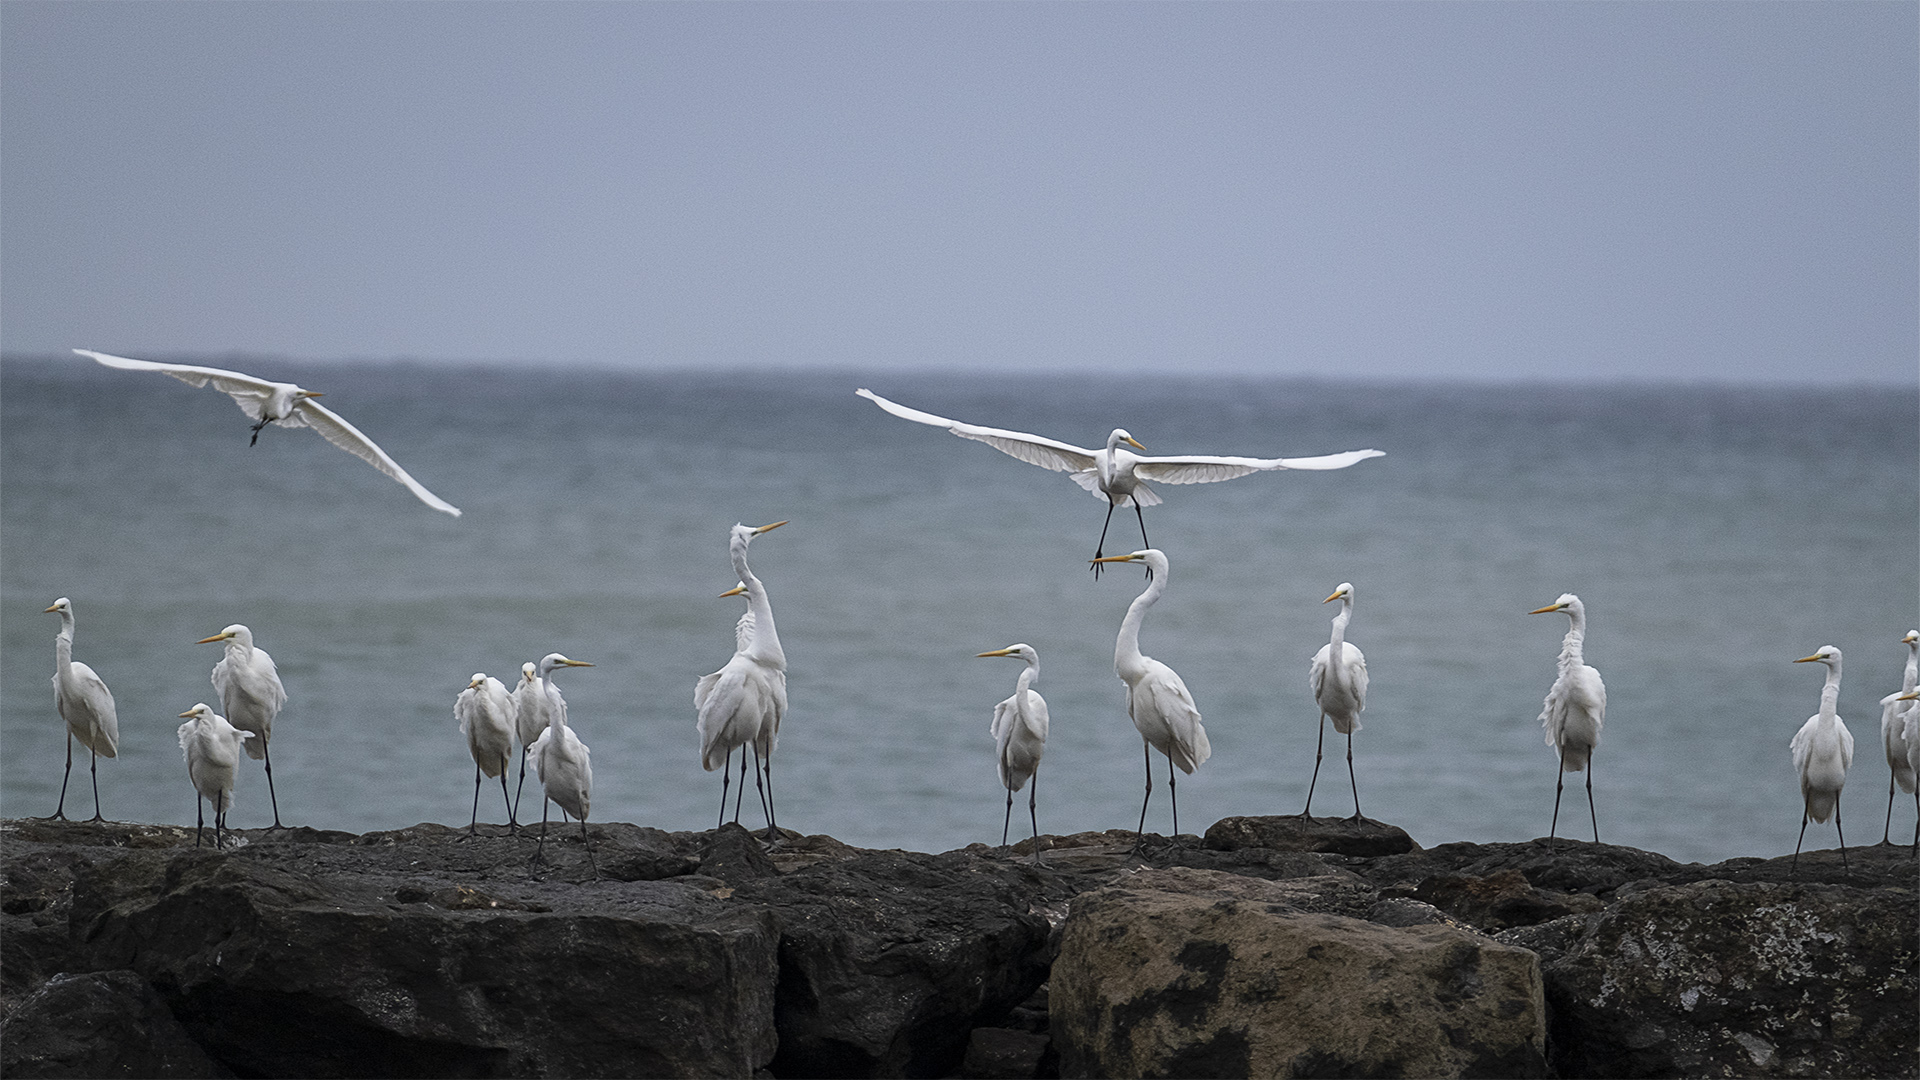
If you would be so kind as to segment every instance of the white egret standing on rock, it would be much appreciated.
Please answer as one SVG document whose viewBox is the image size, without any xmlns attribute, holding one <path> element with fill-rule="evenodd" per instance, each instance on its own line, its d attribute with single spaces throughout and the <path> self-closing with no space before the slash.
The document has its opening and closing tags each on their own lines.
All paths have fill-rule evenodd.
<svg viewBox="0 0 1920 1080">
<path fill-rule="evenodd" d="M 733 526 L 729 533 L 729 556 L 739 584 L 721 596 L 747 595 L 749 610 L 736 627 L 736 653 L 723 668 L 698 680 L 694 693 L 704 770 L 723 772 L 722 822 L 730 754 L 734 747 L 751 746 L 757 760 L 756 785 L 765 801 L 769 842 L 779 839 L 770 771 L 780 724 L 787 708 L 786 667 L 767 590 L 746 561 L 752 539 L 788 523 L 784 520 L 760 527 Z M 743 794 L 746 750 L 742 749 L 742 788 L 736 800 L 736 819 Z"/>
<path fill-rule="evenodd" d="M 71 659 L 75 623 L 71 601 L 66 597 L 60 597 L 42 612 L 59 614 L 61 627 L 56 636 L 56 672 L 52 679 L 56 708 L 68 729 L 66 765 L 57 809 L 52 818 L 64 820 L 64 798 L 71 772 L 73 740 L 77 737 L 90 753 L 90 765 L 96 810 L 93 821 L 104 820 L 100 807 L 97 782 L 97 761 L 99 757 L 116 758 L 118 737 L 117 716 L 114 700 L 103 679 L 86 664 Z"/>
<path fill-rule="evenodd" d="M 499 776 L 511 830 L 516 824 L 512 800 L 508 795 L 506 774 L 510 769 L 513 748 L 515 708 L 512 697 L 501 682 L 477 671 L 465 689 L 457 696 L 453 711 L 476 766 L 473 812 L 468 835 L 477 835 L 477 809 L 482 773 L 489 778 Z"/>
<path fill-rule="evenodd" d="M 1148 545 L 1141 508 L 1159 504 L 1163 499 L 1142 481 L 1176 484 L 1210 483 L 1232 479 L 1262 470 L 1340 470 L 1368 458 L 1384 456 L 1380 451 L 1368 449 L 1315 457 L 1265 459 L 1227 456 L 1187 456 L 1145 457 L 1123 448 L 1122 443 L 1138 449 L 1146 449 L 1124 429 L 1113 429 L 1103 450 L 1088 449 L 1033 434 L 968 424 L 905 407 L 862 388 L 855 392 L 893 415 L 914 422 L 943 428 L 960 437 L 983 442 L 1015 458 L 1054 471 L 1067 471 L 1074 482 L 1108 504 L 1107 516 L 1092 564 L 1096 578 L 1103 563 L 1117 560 L 1102 559 L 1104 540 L 1114 507 L 1133 506 L 1141 528 L 1143 545 Z"/>
<path fill-rule="evenodd" d="M 1309 683 L 1320 712 L 1315 768 L 1302 817 L 1310 817 L 1311 800 L 1321 761 L 1326 722 L 1331 718 L 1336 732 L 1348 735 L 1347 759 L 1355 801 L 1355 821 L 1361 820 L 1352 755 L 1352 732 L 1361 730 L 1360 714 L 1365 709 L 1368 677 L 1365 658 L 1361 649 L 1343 640 L 1352 615 L 1354 591 L 1352 583 L 1342 582 L 1323 603 L 1342 600 L 1342 609 L 1333 617 L 1330 643 L 1320 648 L 1310 662 Z"/>
<path fill-rule="evenodd" d="M 1842 652 L 1834 646 L 1825 645 L 1811 655 L 1792 661 L 1796 663 L 1815 662 L 1824 665 L 1827 670 L 1818 712 L 1807 720 L 1792 739 L 1791 750 L 1803 797 L 1803 819 L 1790 872 L 1797 867 L 1797 858 L 1808 820 L 1824 823 L 1831 815 L 1836 823 L 1844 867 L 1846 863 L 1844 833 L 1839 814 L 1839 800 L 1854 753 L 1854 739 L 1836 711 L 1842 672 Z"/>
<path fill-rule="evenodd" d="M 252 732 L 257 737 L 246 742 L 247 755 L 258 760 L 264 760 L 274 818 L 272 829 L 281 829 L 271 765 L 270 746 L 273 722 L 288 699 L 272 658 L 265 650 L 255 647 L 250 629 L 245 624 L 231 624 L 218 634 L 197 640 L 196 644 L 223 642 L 226 656 L 212 668 L 211 680 L 222 702 L 222 709 L 229 723 L 240 730 Z"/>
<path fill-rule="evenodd" d="M 339 448 L 358 457 L 405 486 L 430 508 L 458 517 L 461 511 L 432 493 L 413 478 L 370 439 L 343 418 L 311 399 L 324 395 L 290 383 L 275 382 L 224 369 L 136 360 L 83 349 L 73 350 L 111 368 L 162 373 L 198 388 L 209 384 L 229 395 L 254 422 L 250 444 L 255 443 L 262 428 L 271 422 L 287 428 L 309 427 Z"/>
<path fill-rule="evenodd" d="M 215 848 L 221 848 L 227 812 L 232 805 L 239 750 L 241 742 L 255 738 L 254 733 L 238 730 L 203 702 L 178 715 L 189 721 L 178 728 L 178 738 L 191 781 L 200 797 L 214 804 L 216 832 Z M 204 829 L 204 807 L 196 798 L 196 848 L 201 845 Z"/>
<path fill-rule="evenodd" d="M 1013 795 L 1032 779 L 1033 785 L 1029 800 L 1030 818 L 1034 833 L 1035 863 L 1041 862 L 1037 825 L 1037 769 L 1044 754 L 1049 725 L 1048 707 L 1043 697 L 1030 686 L 1037 678 L 1038 662 L 1036 650 L 1028 644 L 1018 643 L 1002 649 L 979 653 L 978 657 L 1013 657 L 1024 661 L 1025 667 L 1018 676 L 1014 693 L 996 705 L 990 730 L 996 746 L 996 759 L 999 777 L 1007 792 L 1006 812 L 1003 822 L 1002 848 L 1007 845 Z"/>
<path fill-rule="evenodd" d="M 1916 813 L 1920 816 L 1920 790 L 1916 790 L 1916 772 L 1910 761 L 1910 741 L 1920 736 L 1920 725 L 1915 725 L 1910 718 L 1920 714 L 1902 695 L 1912 693 L 1920 683 L 1920 630 L 1911 630 L 1901 639 L 1908 649 L 1901 690 L 1882 698 L 1881 734 L 1883 750 L 1891 772 L 1889 786 L 1887 819 L 1882 844 L 1890 844 L 1891 813 L 1896 782 L 1902 791 L 1916 794 Z M 1916 820 L 1916 837 L 1920 837 L 1920 820 Z"/>
<path fill-rule="evenodd" d="M 589 814 L 592 780 L 589 749 L 568 726 L 565 701 L 551 677 L 559 667 L 592 667 L 591 663 L 572 660 L 557 652 L 548 654 L 540 662 L 537 672 L 550 703 L 549 725 L 528 751 L 544 790 L 542 827 L 534 861 L 541 861 L 548 817 L 547 801 L 559 804 L 564 815 L 570 815 L 580 821 L 583 839 L 595 877 L 597 873 L 586 823 Z"/>
<path fill-rule="evenodd" d="M 1905 727 L 1907 764 L 1910 773 L 1920 777 L 1920 703 L 1920 690 L 1910 690 L 1897 695 L 1897 700 L 1907 704 Z M 1917 817 L 1913 845 L 1913 856 L 1920 861 L 1920 817 Z M 1920 815 L 1920 793 L 1916 793 L 1916 812 Z"/>
<path fill-rule="evenodd" d="M 521 747 L 519 778 L 515 787 L 511 819 L 517 824 L 517 811 L 522 792 L 530 749 L 536 740 L 548 727 L 552 706 L 544 681 L 538 674 L 536 664 L 530 661 L 522 664 L 522 680 L 512 693 L 516 735 Z"/>
<path fill-rule="evenodd" d="M 1583 646 L 1586 630 L 1586 617 L 1583 602 L 1573 593 L 1563 593 L 1555 603 L 1529 612 L 1533 614 L 1565 612 L 1571 620 L 1558 660 L 1558 674 L 1545 699 L 1541 718 L 1546 744 L 1555 747 L 1560 764 L 1556 779 L 1556 799 L 1549 837 L 1550 849 L 1557 829 L 1557 817 L 1566 771 L 1587 771 L 1586 785 L 1595 840 L 1597 844 L 1597 813 L 1593 805 L 1591 755 L 1598 745 L 1606 707 L 1606 690 L 1598 670 L 1584 663 Z"/>
<path fill-rule="evenodd" d="M 1178 674 L 1165 664 L 1141 653 L 1138 636 L 1146 612 L 1166 591 L 1169 565 L 1166 555 L 1157 549 L 1146 549 L 1122 556 L 1104 557 L 1105 562 L 1144 562 L 1149 570 L 1147 587 L 1129 606 L 1116 640 L 1115 671 L 1127 686 L 1127 711 L 1144 740 L 1143 752 L 1147 765 L 1146 793 L 1136 837 L 1136 849 L 1144 838 L 1144 821 L 1151 794 L 1150 749 L 1159 749 L 1169 760 L 1169 793 L 1173 808 L 1174 836 L 1179 837 L 1174 766 L 1189 774 L 1208 759 L 1212 751 L 1195 702 Z"/>
</svg>

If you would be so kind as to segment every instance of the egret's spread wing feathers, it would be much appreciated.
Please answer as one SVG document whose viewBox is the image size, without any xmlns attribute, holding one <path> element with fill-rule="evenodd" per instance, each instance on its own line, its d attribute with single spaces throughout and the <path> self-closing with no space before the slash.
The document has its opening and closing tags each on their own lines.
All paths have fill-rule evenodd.
<svg viewBox="0 0 1920 1080">
<path fill-rule="evenodd" d="M 83 349 L 74 349 L 76 353 L 92 358 L 104 366 L 125 370 L 146 371 L 167 374 L 195 388 L 207 386 L 211 382 L 215 388 L 230 395 L 250 418 L 257 421 L 263 417 L 266 403 L 276 387 L 269 381 L 230 370 L 190 365 L 167 364 L 121 357 Z"/>
<path fill-rule="evenodd" d="M 455 517 L 461 516 L 461 511 L 438 497 L 415 480 L 375 443 L 342 417 L 310 399 L 301 399 L 290 416 L 282 422 L 288 426 L 309 426 L 334 445 L 355 455 L 405 486 L 423 502 L 432 508 Z M 304 422 L 296 425 L 295 420 Z"/>
<path fill-rule="evenodd" d="M 697 680 L 693 700 L 697 710 L 703 707 L 713 688 L 723 673 L 724 669 L 701 677 Z"/>
<path fill-rule="evenodd" d="M 1138 457 L 1133 471 L 1141 478 L 1175 484 L 1211 483 L 1241 477 L 1257 471 L 1284 469 L 1319 471 L 1343 469 L 1369 458 L 1385 455 L 1373 448 L 1316 457 L 1261 459 L 1247 457 L 1217 456 Z"/>
<path fill-rule="evenodd" d="M 1097 452 L 1029 433 L 968 424 L 902 406 L 863 388 L 856 391 L 857 395 L 867 398 L 889 413 L 914 422 L 945 428 L 957 436 L 983 442 L 1017 459 L 1054 471 L 1076 472 L 1095 468 Z M 1076 482 L 1085 483 L 1076 476 Z"/>
</svg>

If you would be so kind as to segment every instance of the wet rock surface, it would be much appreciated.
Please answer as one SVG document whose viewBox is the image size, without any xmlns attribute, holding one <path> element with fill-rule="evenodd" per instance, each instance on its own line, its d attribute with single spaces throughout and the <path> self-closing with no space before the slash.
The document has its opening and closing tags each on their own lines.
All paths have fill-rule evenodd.
<svg viewBox="0 0 1920 1080">
<path fill-rule="evenodd" d="M 1006 850 L 979 845 L 939 855 L 854 849 L 828 837 L 785 833 L 775 846 L 737 827 L 681 834 L 617 823 L 590 825 L 597 879 L 575 828 L 550 832 L 539 864 L 533 836 L 422 825 L 358 836 L 318 830 L 244 831 L 230 850 L 194 849 L 192 829 L 112 823 L 0 821 L 0 1071 L 8 1075 L 699 1075 L 848 1076 L 1261 1075 L 1910 1076 L 1920 1074 L 1914 861 L 1898 846 L 1805 853 L 1791 876 L 1788 857 L 1684 865 L 1637 849 L 1572 842 L 1394 848 L 1389 826 L 1363 821 L 1239 818 L 1218 823 L 1205 840 L 1112 832 L 1040 837 Z"/>
</svg>

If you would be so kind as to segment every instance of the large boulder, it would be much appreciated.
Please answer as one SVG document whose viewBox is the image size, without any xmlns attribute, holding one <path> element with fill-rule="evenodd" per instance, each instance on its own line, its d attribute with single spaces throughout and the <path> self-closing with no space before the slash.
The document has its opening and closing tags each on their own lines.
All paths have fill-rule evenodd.
<svg viewBox="0 0 1920 1080">
<path fill-rule="evenodd" d="M 375 844 L 303 846 L 296 870 L 273 858 L 270 844 L 234 852 L 145 853 L 98 865 L 76 877 L 72 928 L 97 969 L 130 968 L 158 989 L 196 1041 L 237 1073 L 260 1075 L 747 1075 L 765 1066 L 774 1052 L 773 1002 L 778 938 L 768 912 L 728 904 L 695 882 L 592 882 L 543 885 L 527 876 L 523 850 L 515 850 L 514 872 L 488 881 L 418 867 L 427 851 L 380 852 Z M 474 844 L 456 849 L 460 862 L 489 858 Z"/>
<path fill-rule="evenodd" d="M 1533 954 L 1442 923 L 1394 927 L 1301 908 L 1293 901 L 1343 884 L 1340 878 L 1271 882 L 1187 869 L 1177 878 L 1165 873 L 1139 875 L 1127 885 L 1090 892 L 1074 901 L 1050 982 L 1051 1029 L 1063 1076 L 1544 1076 L 1546 1023 L 1540 970 Z"/>
<path fill-rule="evenodd" d="M 1588 921 L 1585 931 L 1544 969 L 1554 1013 L 1554 1066 L 1566 1076 L 1914 1076 L 1920 1065 L 1920 1028 L 1913 1009 L 1920 994 L 1920 913 L 1912 890 L 1809 884 L 1741 883 L 1711 880 L 1635 891 Z"/>
<path fill-rule="evenodd" d="M 779 1051 L 770 1068 L 779 1076 L 947 1076 L 962 1066 L 973 1027 L 997 1025 L 1045 980 L 1050 960 L 1048 898 L 1065 899 L 1058 886 L 1030 863 L 981 858 L 962 852 L 937 855 L 872 850 L 853 857 L 823 861 L 775 879 L 746 880 L 735 888 L 732 902 L 763 907 L 777 920 L 780 938 L 780 978 L 777 1004 Z"/>
<path fill-rule="evenodd" d="M 1247 848 L 1315 852 L 1370 857 L 1400 854 L 1417 850 L 1418 846 L 1404 830 L 1396 826 L 1364 818 L 1307 817 L 1302 815 L 1248 816 L 1222 818 L 1207 830 L 1204 839 L 1205 847 L 1215 850 L 1237 850 Z"/>
<path fill-rule="evenodd" d="M 55 976 L 18 1004 L 0 1025 L 0 1074 L 8 1077 L 151 1078 L 223 1077 L 233 1075 L 214 1061 L 194 1042 L 163 1001 L 142 978 L 128 970 Z"/>
</svg>

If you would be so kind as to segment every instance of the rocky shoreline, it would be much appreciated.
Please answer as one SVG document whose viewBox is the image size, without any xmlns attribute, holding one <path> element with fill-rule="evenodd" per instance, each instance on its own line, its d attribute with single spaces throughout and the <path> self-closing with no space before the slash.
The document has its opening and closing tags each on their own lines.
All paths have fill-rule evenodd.
<svg viewBox="0 0 1920 1080">
<path fill-rule="evenodd" d="M 619 823 L 591 825 L 600 877 L 592 878 L 577 830 L 550 835 L 545 865 L 532 866 L 533 839 L 484 825 L 478 838 L 435 824 L 361 835 L 305 829 L 242 832 L 236 850 L 196 849 L 191 828 L 20 820 L 0 821 L 0 1073 L 9 1076 L 1920 1076 L 1920 870 L 1900 845 L 1804 852 L 1791 879 L 1787 857 L 1686 865 L 1635 849 L 1570 841 L 1417 847 L 1401 829 L 1375 822 L 1270 817 L 1222 819 L 1201 839 L 1097 833 L 1042 838 L 1045 862 L 980 845 L 941 854 L 854 849 L 829 837 L 788 834 L 772 850 L 741 828 L 677 834 Z"/>
</svg>

